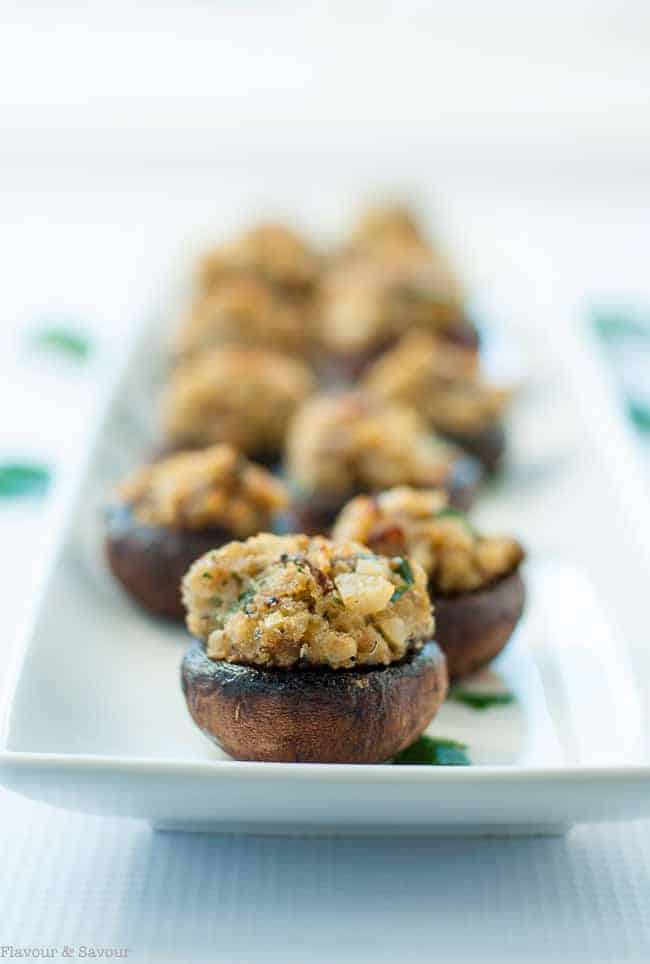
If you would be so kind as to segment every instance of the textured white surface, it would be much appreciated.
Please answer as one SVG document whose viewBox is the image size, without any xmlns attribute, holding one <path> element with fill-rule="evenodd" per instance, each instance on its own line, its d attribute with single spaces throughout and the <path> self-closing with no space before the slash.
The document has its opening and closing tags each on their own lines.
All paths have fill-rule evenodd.
<svg viewBox="0 0 650 964">
<path fill-rule="evenodd" d="M 644 962 L 650 954 L 650 837 L 647 823 L 579 829 L 566 838 L 395 840 L 242 838 L 156 833 L 141 825 L 69 815 L 13 797 L 3 797 L 3 812 L 0 944 L 129 946 L 133 961 L 368 961 L 440 961 Z"/>
</svg>

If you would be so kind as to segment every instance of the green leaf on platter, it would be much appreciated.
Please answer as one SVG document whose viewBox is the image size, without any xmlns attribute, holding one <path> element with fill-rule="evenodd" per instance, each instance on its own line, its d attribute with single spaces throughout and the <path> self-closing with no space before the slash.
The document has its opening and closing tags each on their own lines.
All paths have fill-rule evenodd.
<svg viewBox="0 0 650 964">
<path fill-rule="evenodd" d="M 471 764 L 465 744 L 453 740 L 441 738 L 435 738 L 424 735 L 396 756 L 393 760 L 393 764 L 398 765 L 466 766 Z"/>
<path fill-rule="evenodd" d="M 51 327 L 41 329 L 33 334 L 31 338 L 31 346 L 38 351 L 62 355 L 76 361 L 84 361 L 90 354 L 92 350 L 92 345 L 88 337 L 79 331 L 62 327 Z"/>
<path fill-rule="evenodd" d="M 473 709 L 482 711 L 493 707 L 509 705 L 516 701 L 515 694 L 509 691 L 491 692 L 469 690 L 456 686 L 451 688 L 447 698 L 453 701 L 461 703 Z"/>
<path fill-rule="evenodd" d="M 33 463 L 11 462 L 0 463 L 0 498 L 15 498 L 29 496 L 39 496 L 45 493 L 51 480 L 51 471 L 45 466 Z"/>
<path fill-rule="evenodd" d="M 629 399 L 626 406 L 628 416 L 636 429 L 643 433 L 650 433 L 650 408 L 642 403 L 635 400 Z"/>
</svg>

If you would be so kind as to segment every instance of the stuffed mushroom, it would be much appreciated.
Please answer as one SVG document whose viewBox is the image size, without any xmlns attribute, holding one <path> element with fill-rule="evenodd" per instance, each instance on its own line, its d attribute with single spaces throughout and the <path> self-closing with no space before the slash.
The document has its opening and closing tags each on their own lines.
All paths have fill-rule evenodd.
<svg viewBox="0 0 650 964">
<path fill-rule="evenodd" d="M 292 355 L 306 356 L 311 346 L 310 318 L 294 304 L 282 297 L 270 283 L 260 278 L 235 276 L 224 280 L 195 300 L 188 315 L 182 322 L 175 334 L 172 351 L 175 360 L 182 360 L 213 347 L 231 344 L 272 347 Z"/>
<path fill-rule="evenodd" d="M 324 272 L 321 280 L 319 306 L 320 333 L 324 348 L 329 352 L 343 375 L 357 377 L 368 363 L 393 344 L 401 335 L 415 327 L 431 331 L 446 339 L 475 347 L 478 343 L 476 331 L 466 314 L 464 292 L 442 251 L 428 245 L 407 212 L 399 209 L 377 213 L 363 221 L 353 236 L 353 242 Z"/>
<path fill-rule="evenodd" d="M 106 554 L 114 575 L 133 599 L 154 615 L 181 620 L 184 614 L 180 591 L 181 579 L 193 561 L 207 551 L 235 538 L 243 538 L 269 527 L 274 515 L 286 507 L 287 495 L 283 484 L 263 468 L 250 462 L 230 445 L 222 444 L 205 449 L 172 455 L 138 469 L 117 488 L 107 510 Z"/>
<path fill-rule="evenodd" d="M 345 505 L 333 528 L 332 538 L 336 540 L 354 540 L 365 544 L 374 552 L 390 556 L 402 554 L 419 564 L 427 574 L 430 593 L 436 613 L 436 640 L 447 657 L 449 676 L 457 678 L 478 669 L 497 655 L 509 640 L 523 611 L 525 592 L 519 569 L 524 554 L 520 544 L 511 537 L 483 535 L 477 531 L 463 514 L 449 507 L 446 495 L 443 491 L 419 491 L 401 486 L 374 496 L 360 496 Z"/>
<path fill-rule="evenodd" d="M 434 625 L 424 570 L 402 558 L 383 558 L 354 543 L 334 544 L 322 537 L 260 535 L 243 542 L 233 542 L 196 560 L 183 581 L 188 627 L 197 639 L 183 658 L 181 677 L 189 712 L 202 731 L 234 758 L 247 760 L 332 763 L 379 763 L 387 761 L 422 734 L 444 699 L 448 683 L 444 657 L 432 639 Z"/>
<path fill-rule="evenodd" d="M 471 349 L 451 343 L 423 331 L 413 331 L 405 336 L 394 348 L 384 354 L 368 368 L 364 380 L 365 388 L 388 401 L 409 405 L 427 419 L 435 431 L 460 445 L 481 461 L 487 471 L 492 472 L 497 469 L 504 455 L 505 437 L 503 418 L 512 394 L 510 389 L 490 384 L 481 376 L 478 353 Z"/>
<path fill-rule="evenodd" d="M 263 462 L 273 462 L 280 454 L 289 420 L 300 404 L 315 387 L 312 371 L 304 362 L 272 350 L 238 346 L 225 346 L 206 351 L 179 366 L 172 374 L 164 399 L 164 422 L 167 445 L 173 449 L 198 447 L 220 442 L 233 444 L 251 457 Z"/>
<path fill-rule="evenodd" d="M 442 487 L 449 492 L 451 501 L 457 506 L 468 507 L 475 494 L 482 474 L 478 463 L 454 446 L 433 436 L 428 427 L 412 409 L 357 392 L 313 396 L 299 409 L 288 430 L 286 454 L 287 475 L 293 490 L 292 514 L 295 531 L 326 532 L 344 503 L 355 495 L 404 484 L 420 488 Z"/>
<path fill-rule="evenodd" d="M 271 284 L 279 292 L 288 297 L 299 301 L 312 293 L 318 278 L 320 267 L 318 256 L 309 243 L 291 228 L 279 224 L 265 223 L 251 229 L 233 240 L 217 246 L 206 254 L 200 264 L 198 281 L 200 289 L 205 292 L 213 290 L 226 278 L 237 276 L 261 278 Z"/>
</svg>

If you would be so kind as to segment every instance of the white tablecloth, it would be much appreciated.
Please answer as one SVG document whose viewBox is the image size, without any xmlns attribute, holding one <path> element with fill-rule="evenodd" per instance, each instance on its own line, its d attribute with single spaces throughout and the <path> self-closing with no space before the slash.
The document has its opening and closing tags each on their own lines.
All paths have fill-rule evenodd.
<svg viewBox="0 0 650 964">
<path fill-rule="evenodd" d="M 128 947 L 133 961 L 428 961 L 645 962 L 650 956 L 650 829 L 648 822 L 575 829 L 567 838 L 456 839 L 349 839 L 235 838 L 153 832 L 141 824 L 66 814 L 4 794 L 1 798 L 0 945 Z"/>
</svg>

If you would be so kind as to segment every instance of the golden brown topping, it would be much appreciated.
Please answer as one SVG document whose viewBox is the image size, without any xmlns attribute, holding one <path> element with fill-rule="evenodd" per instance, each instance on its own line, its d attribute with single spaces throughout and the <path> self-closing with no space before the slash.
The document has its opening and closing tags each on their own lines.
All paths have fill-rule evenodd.
<svg viewBox="0 0 650 964">
<path fill-rule="evenodd" d="M 332 531 L 334 541 L 357 541 L 384 555 L 406 555 L 425 570 L 435 591 L 445 594 L 468 592 L 489 585 L 514 570 L 523 558 L 523 549 L 513 538 L 484 536 L 476 531 L 464 515 L 448 507 L 445 493 L 438 490 L 417 491 L 404 486 L 380 493 L 377 497 L 360 496 L 350 501 L 342 510 Z"/>
<path fill-rule="evenodd" d="M 313 285 L 317 279 L 319 267 L 316 255 L 302 238 L 289 228 L 280 225 L 263 224 L 245 233 L 235 240 L 217 247 L 206 255 L 200 267 L 199 280 L 202 289 L 207 290 L 227 276 L 240 273 L 260 276 L 275 285 L 303 288 Z"/>
<path fill-rule="evenodd" d="M 352 244 L 358 248 L 367 248 L 390 239 L 398 243 L 411 244 L 423 244 L 422 234 L 416 215 L 407 206 L 397 203 L 375 205 L 363 212 L 352 232 Z"/>
<path fill-rule="evenodd" d="M 422 327 L 447 333 L 467 326 L 463 311 L 463 296 L 457 282 L 444 258 L 421 246 L 391 243 L 387 248 L 373 248 L 372 254 L 364 253 L 345 258 L 333 265 L 323 278 L 321 304 L 321 326 L 323 342 L 334 351 L 349 352 L 379 346 L 413 327 Z"/>
<path fill-rule="evenodd" d="M 305 493 L 328 494 L 333 502 L 348 497 L 355 492 L 380 489 L 399 484 L 427 487 L 443 484 L 458 453 L 455 448 L 435 438 L 414 411 L 405 407 L 388 403 L 364 394 L 353 392 L 339 395 L 318 395 L 311 398 L 302 406 L 292 421 L 287 435 L 287 466 L 290 477 Z"/>
<path fill-rule="evenodd" d="M 428 419 L 438 431 L 454 433 L 474 433 L 491 425 L 502 415 L 511 397 L 511 390 L 488 384 L 481 379 L 477 353 L 471 349 L 452 344 L 422 331 L 413 331 L 403 337 L 396 347 L 382 355 L 369 369 L 364 380 L 365 387 L 385 400 L 410 405 Z"/>
<path fill-rule="evenodd" d="M 166 428 L 169 439 L 176 445 L 204 445 L 226 440 L 249 454 L 273 453 L 281 448 L 289 419 L 299 404 L 314 388 L 312 371 L 302 361 L 268 350 L 231 346 L 209 350 L 180 365 L 172 376 L 164 402 Z"/>
<path fill-rule="evenodd" d="M 250 277 L 233 277 L 225 280 L 197 300 L 190 315 L 178 330 L 175 342 L 175 354 L 186 357 L 206 348 L 229 343 L 275 347 L 290 353 L 305 353 L 310 337 L 309 322 L 297 306 L 280 297 L 272 287 L 261 279 Z"/>
<path fill-rule="evenodd" d="M 268 527 L 272 515 L 287 505 L 287 493 L 283 484 L 263 468 L 251 463 L 230 445 L 220 444 L 206 449 L 175 454 L 138 470 L 117 488 L 119 498 L 133 507 L 134 514 L 144 524 L 192 529 L 223 528 L 238 537 L 246 537 Z"/>
<path fill-rule="evenodd" d="M 391 559 L 376 556 L 354 543 L 335 544 L 321 537 L 259 535 L 244 542 L 233 542 L 198 559 L 183 580 L 183 597 L 188 612 L 187 621 L 190 631 L 207 642 L 208 657 L 232 662 L 287 668 L 299 664 L 323 665 L 335 669 L 363 665 L 389 664 L 419 648 L 433 634 L 433 619 L 424 570 L 402 558 Z"/>
</svg>

